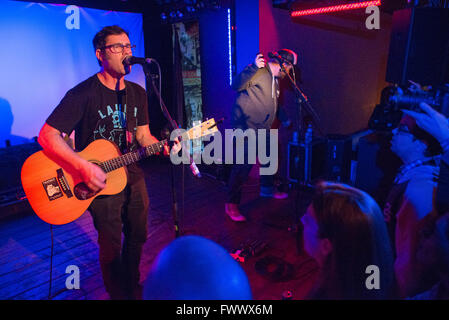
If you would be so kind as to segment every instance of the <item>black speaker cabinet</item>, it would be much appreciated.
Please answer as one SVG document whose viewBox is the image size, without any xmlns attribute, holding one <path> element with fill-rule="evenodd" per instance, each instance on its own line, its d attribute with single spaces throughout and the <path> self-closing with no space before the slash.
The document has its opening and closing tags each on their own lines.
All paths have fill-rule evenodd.
<svg viewBox="0 0 449 320">
<path fill-rule="evenodd" d="M 394 12 L 387 67 L 386 78 L 386 82 L 395 83 L 401 85 L 408 85 L 408 79 L 423 85 L 436 85 L 449 83 L 449 9 L 439 8 L 409 8 Z"/>
<path fill-rule="evenodd" d="M 295 142 L 289 142 L 288 147 L 288 157 L 287 176 L 289 181 L 297 183 L 304 181 L 305 173 L 305 151 L 304 144 Z M 317 139 L 312 142 L 312 148 L 311 167 L 310 178 L 312 181 L 320 178 L 324 178 L 325 174 L 325 164 L 326 142 L 324 139 Z"/>
<path fill-rule="evenodd" d="M 352 149 L 352 141 L 350 137 L 342 135 L 328 135 L 327 138 L 326 166 L 326 178 L 331 181 L 348 183 L 350 180 L 351 171 Z"/>
</svg>

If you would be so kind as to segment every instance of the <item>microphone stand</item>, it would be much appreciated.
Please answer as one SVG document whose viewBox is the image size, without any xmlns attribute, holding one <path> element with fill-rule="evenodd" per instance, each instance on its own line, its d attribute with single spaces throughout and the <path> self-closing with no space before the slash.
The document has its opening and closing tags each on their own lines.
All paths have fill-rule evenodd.
<svg viewBox="0 0 449 320">
<path fill-rule="evenodd" d="M 298 106 L 298 128 L 299 144 L 301 140 L 304 140 L 304 177 L 303 181 L 298 183 L 304 187 L 313 188 L 311 184 L 312 145 L 312 134 L 308 129 L 304 130 L 304 139 L 302 139 L 302 134 L 303 110 L 304 109 L 312 116 L 312 120 L 321 135 L 324 135 L 319 125 L 320 119 L 318 115 L 315 111 L 302 91 L 298 86 L 290 74 L 286 71 L 284 58 L 283 60 L 278 59 L 280 64 L 281 69 L 287 76 L 297 95 L 296 102 Z M 289 227 L 295 231 L 297 231 L 297 247 L 299 254 L 302 250 L 302 230 L 301 225 L 299 222 L 300 216 L 298 212 L 299 202 L 300 188 L 298 188 L 296 198 L 295 222 L 293 227 Z M 299 149 L 300 145 L 298 145 L 298 153 Z"/>
<path fill-rule="evenodd" d="M 293 87 L 298 95 L 297 100 L 298 105 L 299 107 L 299 111 L 303 112 L 301 111 L 302 107 L 304 106 L 305 108 L 309 113 L 312 117 L 316 127 L 320 133 L 320 134 L 324 134 L 323 133 L 319 125 L 320 119 L 318 115 L 315 111 L 313 107 L 311 105 L 309 101 L 302 91 L 297 85 L 292 77 L 286 70 L 283 62 L 280 63 L 281 69 L 287 76 Z"/>
<path fill-rule="evenodd" d="M 160 104 L 162 112 L 168 121 L 170 126 L 173 131 L 179 128 L 177 123 L 171 116 L 162 98 L 159 90 L 154 82 L 154 77 L 150 71 L 150 64 L 145 62 L 142 66 L 147 82 L 151 82 L 153 90 L 156 95 L 159 99 Z M 173 219 L 175 234 L 175 238 L 178 238 L 180 234 L 179 222 L 178 209 L 177 197 L 174 178 L 174 165 L 170 163 L 170 174 L 172 194 L 173 195 L 172 200 L 172 207 Z"/>
<path fill-rule="evenodd" d="M 286 70 L 284 61 L 280 62 L 281 69 L 287 76 L 297 95 L 296 101 L 298 106 L 298 134 L 300 138 L 299 141 L 301 141 L 301 137 L 303 117 L 303 109 L 305 108 L 307 112 L 311 115 L 316 128 L 322 136 L 323 133 L 319 125 L 320 119 L 318 115 L 310 104 L 307 98 L 302 91 L 297 85 L 293 78 Z M 308 129 L 305 130 L 304 140 L 305 156 L 303 186 L 311 187 L 310 183 L 311 181 L 311 174 L 312 152 L 312 136 Z"/>
</svg>

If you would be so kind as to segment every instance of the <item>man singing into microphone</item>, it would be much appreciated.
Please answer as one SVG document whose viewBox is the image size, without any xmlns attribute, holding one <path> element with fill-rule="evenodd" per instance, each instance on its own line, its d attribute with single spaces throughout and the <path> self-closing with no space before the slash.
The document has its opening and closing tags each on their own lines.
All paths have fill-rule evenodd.
<svg viewBox="0 0 449 320">
<path fill-rule="evenodd" d="M 279 112 L 278 100 L 279 98 L 279 86 L 278 79 L 282 79 L 286 76 L 286 72 L 290 72 L 297 63 L 297 54 L 289 49 L 283 49 L 271 55 L 271 59 L 266 63 L 262 54 L 257 55 L 254 63 L 247 66 L 233 81 L 232 88 L 238 92 L 237 97 L 232 109 L 231 118 L 232 128 L 245 130 L 252 129 L 256 131 L 257 138 L 257 130 L 262 129 L 269 131 L 272 127 L 273 122 Z M 242 187 L 247 179 L 252 167 L 252 163 L 248 163 L 248 147 L 245 147 L 245 164 L 233 164 L 228 182 L 228 189 L 227 200 L 225 206 L 225 213 L 234 221 L 246 221 L 246 219 L 240 212 L 238 208 L 241 199 Z M 274 175 L 260 175 L 260 195 L 263 197 L 272 197 L 278 199 L 283 199 L 287 197 L 287 193 L 276 192 L 274 189 Z M 281 64 L 285 67 L 285 71 L 281 68 Z M 277 141 L 273 141 L 270 143 L 277 143 Z M 271 142 L 267 140 L 267 145 Z"/>
<path fill-rule="evenodd" d="M 69 135 L 74 129 L 76 150 L 82 150 L 95 139 L 107 139 L 114 142 L 122 152 L 132 151 L 141 146 L 147 146 L 158 141 L 151 133 L 149 127 L 147 95 L 144 89 L 135 83 L 124 80 L 124 76 L 130 72 L 131 66 L 124 66 L 123 61 L 127 56 L 131 56 L 133 47 L 130 43 L 128 33 L 118 26 L 106 26 L 94 36 L 93 43 L 96 57 L 101 68 L 99 72 L 69 90 L 49 117 L 41 130 L 38 140 L 46 153 L 67 163 L 67 170 L 77 173 L 90 189 L 98 191 L 105 187 L 106 174 L 100 167 L 85 160 L 75 153 L 61 137 L 62 132 Z M 142 249 L 147 237 L 147 219 L 149 203 L 143 172 L 137 163 L 127 167 L 128 179 L 126 188 L 119 194 L 99 197 L 94 200 L 89 208 L 95 227 L 98 232 L 99 258 L 105 288 L 112 299 L 139 299 L 141 293 L 139 267 Z M 124 234 L 123 250 L 122 248 L 122 229 Z M 168 146 L 163 153 L 168 155 Z"/>
</svg>

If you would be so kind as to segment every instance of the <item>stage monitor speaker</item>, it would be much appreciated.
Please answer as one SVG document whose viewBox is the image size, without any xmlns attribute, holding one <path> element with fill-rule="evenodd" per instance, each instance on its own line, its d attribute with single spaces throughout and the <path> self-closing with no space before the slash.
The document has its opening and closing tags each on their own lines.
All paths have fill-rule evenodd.
<svg viewBox="0 0 449 320">
<path fill-rule="evenodd" d="M 437 8 L 407 8 L 409 9 L 394 11 L 386 76 L 386 81 L 392 83 L 403 85 L 408 85 L 408 79 L 423 85 L 436 85 L 449 83 L 449 9 Z"/>
<path fill-rule="evenodd" d="M 352 151 L 352 141 L 349 136 L 339 135 L 328 135 L 327 138 L 326 169 L 326 178 L 331 181 L 348 183 L 350 180 L 351 169 Z"/>
<path fill-rule="evenodd" d="M 305 152 L 304 143 L 290 142 L 288 144 L 288 156 L 287 177 L 289 181 L 297 183 L 304 181 L 305 173 Z M 313 181 L 320 178 L 324 178 L 325 174 L 325 165 L 326 141 L 323 139 L 316 139 L 312 141 L 312 153 L 310 179 Z"/>
</svg>

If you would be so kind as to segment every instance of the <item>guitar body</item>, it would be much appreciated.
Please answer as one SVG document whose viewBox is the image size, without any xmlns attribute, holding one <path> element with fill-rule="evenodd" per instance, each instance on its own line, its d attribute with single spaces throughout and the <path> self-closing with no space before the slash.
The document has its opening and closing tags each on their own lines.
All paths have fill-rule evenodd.
<svg viewBox="0 0 449 320">
<path fill-rule="evenodd" d="M 124 189 L 127 183 L 127 172 L 125 166 L 107 173 L 106 187 L 97 194 L 86 195 L 82 186 L 84 185 L 79 175 L 75 172 L 70 172 L 63 168 L 64 164 L 63 162 L 50 159 L 44 151 L 40 151 L 30 156 L 25 162 L 22 168 L 21 175 L 22 185 L 30 205 L 38 216 L 47 223 L 57 225 L 65 224 L 74 221 L 84 213 L 96 197 L 102 195 L 110 195 L 119 193 Z M 82 151 L 77 154 L 83 158 L 94 163 L 100 163 L 113 158 L 121 156 L 121 153 L 115 144 L 107 140 L 100 139 L 92 142 Z"/>
<path fill-rule="evenodd" d="M 92 142 L 82 151 L 77 154 L 84 159 L 99 165 L 107 174 L 106 187 L 96 194 L 86 187 L 77 171 L 68 171 L 72 166 L 63 159 L 53 159 L 44 151 L 40 151 L 30 156 L 22 166 L 21 179 L 24 191 L 31 206 L 40 219 L 50 224 L 59 225 L 74 221 L 85 212 L 96 197 L 102 195 L 112 195 L 121 192 L 127 184 L 127 173 L 126 166 L 162 151 L 167 141 L 160 141 L 123 155 L 114 143 L 107 140 L 100 139 Z M 217 122 L 212 118 L 180 134 L 181 138 L 187 140 L 196 139 L 218 132 Z"/>
</svg>

